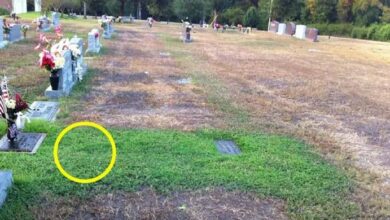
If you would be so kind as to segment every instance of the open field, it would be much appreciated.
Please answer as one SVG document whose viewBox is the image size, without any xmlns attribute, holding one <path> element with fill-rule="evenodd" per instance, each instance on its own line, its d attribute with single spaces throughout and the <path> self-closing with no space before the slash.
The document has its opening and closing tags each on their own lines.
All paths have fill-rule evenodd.
<svg viewBox="0 0 390 220">
<path fill-rule="evenodd" d="M 84 82 L 76 88 L 72 96 L 61 100 L 62 111 L 59 122 L 54 125 L 34 123 L 28 129 L 35 131 L 47 131 L 50 135 L 36 156 L 6 154 L 0 155 L 0 169 L 14 170 L 15 185 L 5 206 L 0 212 L 0 219 L 8 219 L 18 211 L 17 219 L 30 218 L 130 218 L 135 216 L 147 219 L 159 218 L 172 219 L 216 218 L 229 209 L 237 211 L 227 213 L 226 219 L 233 218 L 257 219 L 261 216 L 265 218 L 328 218 L 332 219 L 390 217 L 390 161 L 390 44 L 337 38 L 320 38 L 320 43 L 310 43 L 263 32 L 255 32 L 248 35 L 233 32 L 217 33 L 210 30 L 195 29 L 193 44 L 183 44 L 179 39 L 181 31 L 179 24 L 156 24 L 153 29 L 146 28 L 143 23 L 116 26 L 117 32 L 112 40 L 103 40 L 104 49 L 101 55 L 86 57 L 91 73 Z M 117 165 L 107 178 L 95 185 L 81 186 L 66 181 L 58 172 L 52 162 L 52 146 L 56 136 L 67 122 L 90 120 L 110 128 L 118 145 L 119 153 Z M 0 75 L 8 74 L 13 89 L 27 95 L 28 102 L 43 98 L 43 91 L 47 86 L 47 73 L 37 67 L 38 51 L 34 51 L 36 34 L 31 31 L 27 40 L 0 51 Z M 65 138 L 60 155 L 66 168 L 81 176 L 92 176 L 102 170 L 108 162 L 109 149 L 103 138 L 97 138 L 98 133 L 87 129 Z M 244 152 L 240 157 L 219 156 L 213 145 L 213 140 L 220 138 L 234 139 Z M 69 36 L 77 34 L 85 38 L 87 32 L 97 25 L 95 21 L 63 20 L 64 30 Z M 214 210 L 205 213 L 206 206 Z M 303 139 L 309 146 L 295 139 Z M 101 200 L 111 201 L 102 205 Z"/>
</svg>

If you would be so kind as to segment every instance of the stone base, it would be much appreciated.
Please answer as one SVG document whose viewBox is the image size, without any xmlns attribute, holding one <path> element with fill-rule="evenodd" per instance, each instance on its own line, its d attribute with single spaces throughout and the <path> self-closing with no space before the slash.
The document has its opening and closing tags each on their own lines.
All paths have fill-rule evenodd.
<svg viewBox="0 0 390 220">
<path fill-rule="evenodd" d="M 8 190 L 12 185 L 13 180 L 12 173 L 11 171 L 0 171 L 0 208 L 1 208 L 5 201 L 7 196 L 7 192 Z"/>
<path fill-rule="evenodd" d="M 22 36 L 21 38 L 12 40 L 9 40 L 10 43 L 15 43 L 19 41 L 23 40 Z"/>
<path fill-rule="evenodd" d="M 100 53 L 101 47 L 98 47 L 94 48 L 88 48 L 86 51 L 86 53 Z"/>
<path fill-rule="evenodd" d="M 48 87 L 45 91 L 45 96 L 50 99 L 60 99 L 58 98 L 69 96 L 70 93 L 74 85 L 74 82 L 71 86 L 66 89 L 58 90 L 52 90 L 51 86 Z"/>
<path fill-rule="evenodd" d="M 41 32 L 50 32 L 52 28 L 51 27 L 47 27 L 49 28 L 40 29 Z"/>
<path fill-rule="evenodd" d="M 4 48 L 10 43 L 7 41 L 1 41 L 0 44 L 0 49 Z"/>
<path fill-rule="evenodd" d="M 30 109 L 26 116 L 28 117 L 32 120 L 43 120 L 47 121 L 52 122 L 56 120 L 56 117 L 60 110 L 59 107 L 59 103 L 57 102 L 53 102 L 35 101 L 30 107 Z"/>
<path fill-rule="evenodd" d="M 111 34 L 109 35 L 103 35 L 103 38 L 106 39 L 111 39 Z"/>
<path fill-rule="evenodd" d="M 0 151 L 7 152 L 17 152 L 35 154 L 42 143 L 46 136 L 46 134 L 34 133 L 20 133 L 18 137 L 18 140 L 13 144 L 11 144 L 8 140 L 6 134 L 0 141 Z"/>
</svg>

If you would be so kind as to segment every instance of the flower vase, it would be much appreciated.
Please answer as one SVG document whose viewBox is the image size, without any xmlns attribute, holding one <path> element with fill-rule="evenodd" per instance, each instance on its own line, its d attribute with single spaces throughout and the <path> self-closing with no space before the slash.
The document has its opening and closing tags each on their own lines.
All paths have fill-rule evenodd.
<svg viewBox="0 0 390 220">
<path fill-rule="evenodd" d="M 51 73 L 50 79 L 50 83 L 52 90 L 58 90 L 59 88 L 59 80 L 60 82 L 59 74 L 60 74 L 62 70 L 60 69 L 56 70 L 53 70 Z"/>
</svg>

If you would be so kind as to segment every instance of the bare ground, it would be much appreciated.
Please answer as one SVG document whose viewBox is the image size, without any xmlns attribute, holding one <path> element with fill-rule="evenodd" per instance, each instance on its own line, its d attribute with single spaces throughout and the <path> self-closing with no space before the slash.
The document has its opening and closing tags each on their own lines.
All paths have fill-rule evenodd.
<svg viewBox="0 0 390 220">
<path fill-rule="evenodd" d="M 163 44 L 158 39 L 155 33 L 148 31 L 134 31 L 134 29 L 122 28 L 115 35 L 115 39 L 103 42 L 108 51 L 104 58 L 93 64 L 97 68 L 98 76 L 94 78 L 92 90 L 85 97 L 86 104 L 83 114 L 73 113 L 74 120 L 93 120 L 109 126 L 139 128 L 175 128 L 185 130 L 210 127 L 213 123 L 213 113 L 207 109 L 205 97 L 199 94 L 199 89 L 191 83 L 180 83 L 187 78 L 185 73 L 179 69 L 172 58 L 164 52 Z"/>
<path fill-rule="evenodd" d="M 58 200 L 52 201 L 45 199 L 34 211 L 36 219 L 81 219 L 85 220 L 90 219 L 141 219 L 148 220 L 157 219 L 166 220 L 207 219 L 219 219 L 223 220 L 244 219 L 251 219 L 255 220 L 268 219 L 278 219 L 282 220 L 288 218 L 283 214 L 285 209 L 283 201 L 272 199 L 261 199 L 249 193 L 235 192 L 228 192 L 222 189 L 210 189 L 193 192 L 179 192 L 169 195 L 159 195 L 154 191 L 150 189 L 145 189 L 136 193 L 128 193 L 120 192 L 113 194 L 100 195 L 85 201 L 75 200 Z"/>
</svg>

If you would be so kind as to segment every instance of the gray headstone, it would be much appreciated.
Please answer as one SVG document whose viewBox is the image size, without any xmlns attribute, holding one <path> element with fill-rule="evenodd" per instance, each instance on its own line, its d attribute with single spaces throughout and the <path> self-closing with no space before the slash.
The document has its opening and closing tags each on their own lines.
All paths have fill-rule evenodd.
<svg viewBox="0 0 390 220">
<path fill-rule="evenodd" d="M 34 154 L 36 153 L 38 149 L 41 145 L 46 136 L 46 134 L 33 133 L 19 133 L 17 143 L 12 146 L 8 139 L 6 135 L 0 140 L 0 151 L 7 152 L 18 152 Z"/>
<path fill-rule="evenodd" d="M 181 85 L 184 85 L 191 84 L 192 80 L 191 78 L 187 78 L 183 79 L 177 80 L 177 83 Z"/>
<path fill-rule="evenodd" d="M 240 154 L 241 152 L 239 148 L 237 146 L 233 141 L 219 140 L 221 141 L 216 141 L 215 143 L 218 150 L 221 154 L 236 155 Z"/>
<path fill-rule="evenodd" d="M 87 52 L 95 53 L 99 53 L 101 48 L 100 41 L 100 34 L 98 29 L 94 29 L 89 32 L 88 35 L 88 47 Z"/>
<path fill-rule="evenodd" d="M 18 41 L 22 39 L 21 30 L 21 26 L 20 24 L 16 24 L 12 26 L 10 30 L 9 36 L 9 40 L 10 42 L 14 42 Z"/>
<path fill-rule="evenodd" d="M 52 14 L 52 18 L 53 26 L 56 27 L 60 25 L 60 13 L 56 12 L 53 12 Z"/>
<path fill-rule="evenodd" d="M 87 71 L 87 66 L 84 62 L 83 53 L 83 39 L 76 36 L 74 36 L 70 41 L 71 44 L 76 45 L 77 45 L 81 52 L 81 56 L 76 60 L 76 64 L 74 69 L 76 78 L 77 79 L 81 81 L 86 73 Z"/>
<path fill-rule="evenodd" d="M 1 208 L 5 201 L 7 196 L 7 192 L 8 190 L 12 185 L 13 180 L 12 173 L 11 171 L 0 171 L 0 208 Z"/>
<path fill-rule="evenodd" d="M 36 101 L 30 106 L 30 110 L 27 114 L 27 118 L 28 117 L 33 120 L 35 119 L 44 120 L 52 122 L 56 120 L 56 117 L 60 110 L 59 108 L 59 104 L 60 103 L 56 102 L 55 102 Z"/>
<path fill-rule="evenodd" d="M 0 49 L 6 47 L 8 43 L 8 42 L 4 40 L 4 36 L 3 25 L 3 18 L 0 17 Z"/>
<path fill-rule="evenodd" d="M 70 50 L 68 50 L 64 52 L 63 56 L 65 59 L 65 63 L 61 73 L 59 74 L 60 76 L 59 89 L 57 90 L 52 90 L 52 88 L 51 87 L 47 88 L 44 95 L 50 99 L 57 99 L 64 96 L 69 96 L 70 93 L 72 89 L 76 82 L 74 79 L 72 65 L 71 53 Z"/>
</svg>

